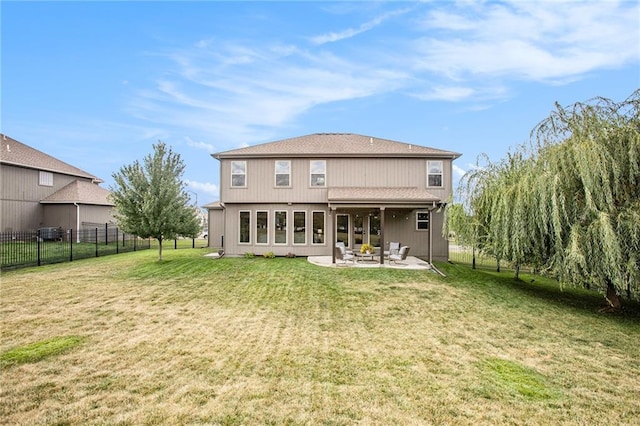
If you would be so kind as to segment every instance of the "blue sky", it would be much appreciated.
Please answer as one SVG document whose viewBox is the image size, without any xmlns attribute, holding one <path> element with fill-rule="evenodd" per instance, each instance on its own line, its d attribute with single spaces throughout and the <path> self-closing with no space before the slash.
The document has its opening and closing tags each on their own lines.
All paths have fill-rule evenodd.
<svg viewBox="0 0 640 426">
<path fill-rule="evenodd" d="M 473 167 L 480 152 L 497 161 L 511 148 L 528 140 L 531 129 L 554 109 L 555 101 L 564 106 L 602 96 L 621 102 L 640 86 L 640 4 L 636 1 L 563 1 L 287 2 L 168 2 L 160 1 L 74 2 L 1 2 L 2 35 L 1 81 L 2 89 L 1 132 L 104 179 L 106 188 L 113 184 L 112 173 L 152 152 L 152 145 L 160 139 L 173 147 L 186 163 L 185 181 L 201 205 L 218 199 L 219 167 L 211 153 L 318 132 L 350 132 L 454 151 L 464 154 L 455 163 L 456 179 Z"/>
</svg>

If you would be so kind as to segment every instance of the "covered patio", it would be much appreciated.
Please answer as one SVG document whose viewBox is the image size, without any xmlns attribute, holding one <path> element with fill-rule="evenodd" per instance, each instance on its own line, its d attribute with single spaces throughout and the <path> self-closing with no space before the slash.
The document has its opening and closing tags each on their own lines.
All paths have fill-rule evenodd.
<svg viewBox="0 0 640 426">
<path fill-rule="evenodd" d="M 331 243 L 332 247 L 338 242 L 344 243 L 346 247 L 356 251 L 365 243 L 373 245 L 378 253 L 388 251 L 390 242 L 394 241 L 410 247 L 410 256 L 399 265 L 390 264 L 386 256 L 375 256 L 379 266 L 402 267 L 428 266 L 432 261 L 433 246 L 432 237 L 432 212 L 441 207 L 440 200 L 426 190 L 413 187 L 340 187 L 338 188 L 329 188 L 328 197 L 334 239 Z M 357 262 L 356 266 L 365 267 L 373 267 L 375 262 Z M 333 253 L 329 258 L 331 264 L 341 263 Z M 417 256 L 428 260 L 422 262 Z"/>
</svg>

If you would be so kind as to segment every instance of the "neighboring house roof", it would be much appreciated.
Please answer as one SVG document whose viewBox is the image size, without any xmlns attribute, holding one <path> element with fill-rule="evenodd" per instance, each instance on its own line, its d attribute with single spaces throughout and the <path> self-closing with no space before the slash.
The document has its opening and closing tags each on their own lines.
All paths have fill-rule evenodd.
<svg viewBox="0 0 640 426">
<path fill-rule="evenodd" d="M 80 169 L 55 158 L 5 135 L 0 133 L 1 138 L 0 143 L 0 163 L 46 171 L 90 179 L 99 183 L 104 182 L 97 177 Z"/>
<path fill-rule="evenodd" d="M 359 203 L 374 202 L 378 203 L 383 200 L 387 203 L 406 204 L 439 202 L 441 199 L 425 190 L 414 187 L 336 187 L 332 188 L 328 188 L 328 199 L 329 203 L 342 203 L 340 202 Z"/>
<path fill-rule="evenodd" d="M 232 158 L 250 158 L 279 156 L 284 157 L 402 157 L 413 157 L 458 158 L 461 154 L 454 152 L 401 142 L 350 133 L 318 133 L 307 135 L 213 154 L 215 159 Z"/>
<path fill-rule="evenodd" d="M 218 210 L 223 209 L 222 203 L 220 201 L 216 201 L 207 204 L 202 207 L 209 210 Z"/>
<path fill-rule="evenodd" d="M 100 205 L 111 206 L 115 205 L 108 198 L 110 192 L 96 184 L 87 181 L 79 180 L 75 180 L 58 191 L 42 200 L 41 203 L 46 204 L 71 204 L 75 203 L 87 205 Z"/>
</svg>

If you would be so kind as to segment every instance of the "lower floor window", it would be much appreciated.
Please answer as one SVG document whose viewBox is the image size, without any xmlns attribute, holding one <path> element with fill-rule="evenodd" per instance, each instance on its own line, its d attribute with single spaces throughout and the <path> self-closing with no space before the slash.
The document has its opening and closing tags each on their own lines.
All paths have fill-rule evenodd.
<svg viewBox="0 0 640 426">
<path fill-rule="evenodd" d="M 287 234 L 288 230 L 287 223 L 287 211 L 276 211 L 275 214 L 275 224 L 274 222 L 275 229 L 274 244 L 287 244 Z"/>
<path fill-rule="evenodd" d="M 419 230 L 429 230 L 429 212 L 417 212 L 416 219 L 416 229 Z"/>
<path fill-rule="evenodd" d="M 294 229 L 293 244 L 306 244 L 306 211 L 296 211 L 293 213 L 294 221 Z"/>
<path fill-rule="evenodd" d="M 239 240 L 240 243 L 250 243 L 250 221 L 251 213 L 248 211 L 240 211 Z"/>
<path fill-rule="evenodd" d="M 268 212 L 264 211 L 256 211 L 256 244 L 268 244 Z"/>
<path fill-rule="evenodd" d="M 325 211 L 315 211 L 312 213 L 313 217 L 313 244 L 324 244 L 325 240 Z"/>
</svg>

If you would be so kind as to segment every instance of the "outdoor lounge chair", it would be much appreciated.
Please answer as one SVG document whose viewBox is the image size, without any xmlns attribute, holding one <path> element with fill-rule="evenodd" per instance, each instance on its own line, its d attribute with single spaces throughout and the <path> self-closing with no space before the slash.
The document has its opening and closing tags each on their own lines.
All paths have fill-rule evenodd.
<svg viewBox="0 0 640 426">
<path fill-rule="evenodd" d="M 401 247 L 400 242 L 395 242 L 393 241 L 389 243 L 389 250 L 384 252 L 385 256 L 385 258 L 389 258 L 389 255 L 393 254 L 398 255 Z"/>
<path fill-rule="evenodd" d="M 337 245 L 334 249 L 335 256 L 336 260 L 342 260 L 343 264 L 346 264 L 347 261 L 352 261 L 355 265 L 355 256 L 352 254 L 346 252 L 346 249 L 343 244 L 342 246 Z"/>
<path fill-rule="evenodd" d="M 410 249 L 410 247 L 406 246 L 402 246 L 397 254 L 390 254 L 389 257 L 389 261 L 394 263 L 395 264 L 402 261 L 406 260 L 408 254 Z"/>
<path fill-rule="evenodd" d="M 344 242 L 340 241 L 336 242 L 336 247 L 340 247 L 344 248 L 346 253 L 352 255 L 353 253 L 353 251 L 345 246 Z"/>
</svg>

